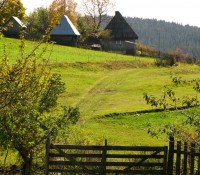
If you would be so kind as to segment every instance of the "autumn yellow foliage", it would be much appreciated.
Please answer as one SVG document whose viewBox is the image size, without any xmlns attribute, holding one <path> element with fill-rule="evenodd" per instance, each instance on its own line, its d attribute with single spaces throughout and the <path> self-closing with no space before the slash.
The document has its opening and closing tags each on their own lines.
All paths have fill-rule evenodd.
<svg viewBox="0 0 200 175">
<path fill-rule="evenodd" d="M 51 27 L 54 27 L 56 25 L 63 15 L 67 15 L 74 25 L 76 26 L 77 16 L 76 10 L 77 4 L 77 3 L 73 1 L 75 0 L 54 0 L 50 6 L 49 9 L 49 15 L 50 23 Z"/>
</svg>

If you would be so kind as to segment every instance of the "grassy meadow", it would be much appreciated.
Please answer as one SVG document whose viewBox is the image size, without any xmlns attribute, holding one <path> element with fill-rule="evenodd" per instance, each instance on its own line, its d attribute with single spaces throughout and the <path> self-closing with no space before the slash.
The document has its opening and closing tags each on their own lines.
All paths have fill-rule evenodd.
<svg viewBox="0 0 200 175">
<path fill-rule="evenodd" d="M 97 51 L 54 45 L 47 48 L 44 57 L 49 58 L 52 72 L 60 73 L 64 82 L 66 83 L 66 92 L 59 98 L 59 104 L 64 105 L 79 106 L 81 114 L 80 122 L 71 130 L 71 142 L 84 143 L 103 144 L 104 139 L 108 139 L 108 144 L 127 145 L 162 145 L 167 144 L 164 136 L 158 139 L 154 138 L 147 134 L 149 124 L 154 128 L 159 128 L 162 124 L 170 122 L 180 122 L 183 118 L 175 112 L 159 113 L 138 113 L 141 111 L 155 109 L 147 104 L 143 98 L 143 92 L 160 97 L 163 91 L 163 86 L 168 84 L 172 85 L 170 74 L 178 75 L 186 79 L 191 79 L 199 77 L 200 68 L 195 65 L 191 65 L 181 64 L 175 67 L 155 67 L 153 58 L 130 56 L 120 54 Z M 3 54 L 4 43 L 6 45 L 10 59 L 14 61 L 16 58 L 20 57 L 19 48 L 19 40 L 6 38 L 0 40 L 1 58 Z M 175 89 L 178 96 L 192 96 L 194 92 L 191 87 L 182 86 Z M 27 40 L 25 53 L 28 54 L 36 43 Z"/>
</svg>

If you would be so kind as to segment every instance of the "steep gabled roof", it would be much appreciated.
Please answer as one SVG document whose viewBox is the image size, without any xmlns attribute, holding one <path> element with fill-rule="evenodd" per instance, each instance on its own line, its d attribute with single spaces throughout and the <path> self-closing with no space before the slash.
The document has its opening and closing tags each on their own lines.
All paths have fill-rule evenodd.
<svg viewBox="0 0 200 175">
<path fill-rule="evenodd" d="M 50 35 L 77 35 L 75 36 L 79 35 L 80 35 L 80 34 L 76 28 L 72 23 L 70 19 L 65 15 L 60 19 L 60 20 L 58 24 L 51 30 Z"/>
<path fill-rule="evenodd" d="M 115 15 L 109 23 L 105 29 L 111 30 L 111 34 L 115 39 L 124 40 L 133 40 L 138 39 L 138 37 L 136 33 L 135 33 L 131 27 L 123 17 L 118 10 L 117 12 L 116 10 Z"/>
<path fill-rule="evenodd" d="M 5 26 L 10 22 L 12 22 L 14 20 L 19 26 L 23 28 L 27 28 L 24 24 L 18 17 L 13 16 L 7 20 L 4 25 Z"/>
</svg>

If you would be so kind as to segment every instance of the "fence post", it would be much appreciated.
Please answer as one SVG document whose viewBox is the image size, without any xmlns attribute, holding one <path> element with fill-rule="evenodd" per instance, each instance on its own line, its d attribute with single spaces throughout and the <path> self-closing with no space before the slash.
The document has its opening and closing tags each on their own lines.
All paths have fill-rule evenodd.
<svg viewBox="0 0 200 175">
<path fill-rule="evenodd" d="M 196 173 L 198 175 L 200 175 L 200 149 L 198 149 L 198 169 Z M 199 148 L 199 145 L 198 146 Z"/>
<path fill-rule="evenodd" d="M 168 159 L 167 174 L 169 175 L 173 175 L 173 167 L 174 153 L 174 137 L 172 136 L 170 136 L 169 141 L 169 150 Z"/>
<path fill-rule="evenodd" d="M 195 154 L 194 156 L 195 152 L 195 143 L 191 143 L 191 166 L 190 164 L 191 168 L 190 173 L 192 175 L 194 175 L 194 164 Z"/>
<path fill-rule="evenodd" d="M 180 175 L 181 173 L 180 174 L 181 166 L 181 141 L 177 141 L 177 151 L 176 164 L 176 175 Z"/>
<path fill-rule="evenodd" d="M 107 140 L 105 140 L 105 143 L 102 154 L 102 159 L 101 164 L 100 175 L 106 175 L 106 161 L 107 147 Z"/>
<path fill-rule="evenodd" d="M 48 170 L 49 172 L 49 154 L 51 141 L 50 140 L 50 136 L 48 136 L 46 142 L 46 151 L 45 164 L 45 175 L 48 175 L 49 174 Z"/>
<path fill-rule="evenodd" d="M 187 168 L 188 154 L 188 144 L 186 141 L 184 144 L 184 160 L 183 171 L 183 175 L 187 175 Z"/>
<path fill-rule="evenodd" d="M 165 146 L 164 149 L 164 162 L 163 163 L 164 165 L 163 172 L 164 170 L 163 175 L 167 175 L 167 165 L 168 151 L 168 146 Z"/>
</svg>

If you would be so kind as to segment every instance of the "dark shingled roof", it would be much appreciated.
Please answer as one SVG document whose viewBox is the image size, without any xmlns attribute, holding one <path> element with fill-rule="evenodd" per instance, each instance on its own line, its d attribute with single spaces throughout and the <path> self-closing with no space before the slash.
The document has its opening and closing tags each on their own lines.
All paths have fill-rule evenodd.
<svg viewBox="0 0 200 175">
<path fill-rule="evenodd" d="M 113 39 L 126 40 L 133 40 L 138 39 L 138 37 L 136 33 L 135 33 L 131 27 L 123 17 L 118 10 L 117 12 L 116 10 L 115 15 L 105 29 L 111 30 L 111 35 L 115 38 Z"/>
</svg>

